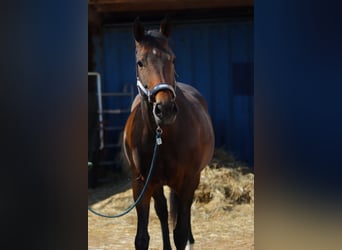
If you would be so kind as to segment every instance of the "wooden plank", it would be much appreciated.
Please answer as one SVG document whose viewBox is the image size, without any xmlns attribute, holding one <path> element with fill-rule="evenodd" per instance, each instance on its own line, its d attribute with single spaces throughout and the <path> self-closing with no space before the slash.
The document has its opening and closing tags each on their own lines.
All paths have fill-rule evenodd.
<svg viewBox="0 0 342 250">
<path fill-rule="evenodd" d="M 117 12 L 140 11 L 147 11 L 170 10 L 198 9 L 206 9 L 234 7 L 249 7 L 253 6 L 254 2 L 253 0 L 210 0 L 212 1 L 204 0 L 197 1 L 193 0 L 188 0 L 184 1 L 176 0 L 165 0 L 161 1 L 143 0 L 139 1 L 131 0 L 91 0 L 87 3 L 96 7 L 97 11 L 102 12 Z"/>
</svg>

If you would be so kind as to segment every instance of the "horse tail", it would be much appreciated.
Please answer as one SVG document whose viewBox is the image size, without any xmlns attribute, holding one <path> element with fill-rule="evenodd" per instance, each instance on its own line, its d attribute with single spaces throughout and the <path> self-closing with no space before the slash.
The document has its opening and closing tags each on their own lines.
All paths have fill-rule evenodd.
<svg viewBox="0 0 342 250">
<path fill-rule="evenodd" d="M 179 203 L 178 198 L 175 192 L 171 189 L 170 194 L 170 211 L 171 219 L 173 227 L 174 229 L 176 226 L 177 217 L 178 205 Z"/>
</svg>

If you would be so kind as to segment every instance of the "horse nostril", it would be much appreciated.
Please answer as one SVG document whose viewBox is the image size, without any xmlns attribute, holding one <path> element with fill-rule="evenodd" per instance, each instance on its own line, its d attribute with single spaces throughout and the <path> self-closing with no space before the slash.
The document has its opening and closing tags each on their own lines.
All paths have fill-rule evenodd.
<svg viewBox="0 0 342 250">
<path fill-rule="evenodd" d="M 154 110 L 155 116 L 156 114 L 159 118 L 162 114 L 163 106 L 161 103 L 156 103 L 155 108 L 154 106 Z"/>
</svg>

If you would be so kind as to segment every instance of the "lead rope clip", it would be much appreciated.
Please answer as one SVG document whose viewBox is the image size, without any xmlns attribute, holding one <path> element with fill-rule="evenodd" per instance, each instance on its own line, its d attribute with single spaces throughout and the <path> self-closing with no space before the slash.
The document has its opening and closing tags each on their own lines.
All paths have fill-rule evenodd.
<svg viewBox="0 0 342 250">
<path fill-rule="evenodd" d="M 162 143 L 161 135 L 163 131 L 162 130 L 159 126 L 158 126 L 156 130 L 157 136 L 156 137 L 156 141 L 157 145 L 161 145 Z"/>
</svg>

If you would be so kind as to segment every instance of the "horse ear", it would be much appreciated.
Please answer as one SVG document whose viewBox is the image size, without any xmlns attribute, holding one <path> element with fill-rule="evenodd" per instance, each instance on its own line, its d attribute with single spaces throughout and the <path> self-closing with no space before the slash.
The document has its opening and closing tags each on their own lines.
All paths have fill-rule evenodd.
<svg viewBox="0 0 342 250">
<path fill-rule="evenodd" d="M 145 32 L 143 24 L 141 22 L 139 17 L 137 17 L 134 22 L 133 28 L 134 36 L 136 41 L 139 42 L 144 38 Z"/>
<path fill-rule="evenodd" d="M 171 22 L 168 16 L 166 16 L 162 21 L 160 27 L 160 31 L 164 36 L 168 38 L 170 36 L 171 32 Z"/>
</svg>

